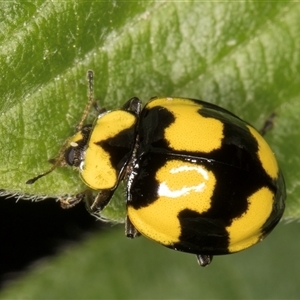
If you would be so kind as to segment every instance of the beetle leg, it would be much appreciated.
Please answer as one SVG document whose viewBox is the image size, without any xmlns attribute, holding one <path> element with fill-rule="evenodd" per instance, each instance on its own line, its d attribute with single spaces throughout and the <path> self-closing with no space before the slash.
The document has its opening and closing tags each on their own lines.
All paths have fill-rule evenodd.
<svg viewBox="0 0 300 300">
<path fill-rule="evenodd" d="M 97 195 L 95 199 L 91 199 L 91 197 L 87 197 L 86 200 L 86 207 L 88 211 L 92 214 L 97 214 L 101 212 L 106 206 L 109 202 L 114 192 L 114 190 L 101 190 Z"/>
<path fill-rule="evenodd" d="M 96 111 L 98 115 L 102 114 L 107 111 L 106 108 L 100 107 L 98 103 L 96 101 L 95 103 L 94 101 L 93 106 Z"/>
<path fill-rule="evenodd" d="M 128 216 L 126 216 L 125 225 L 125 233 L 126 237 L 130 238 L 134 238 L 138 236 L 140 236 L 140 234 L 131 222 Z"/>
<path fill-rule="evenodd" d="M 137 97 L 133 97 L 124 104 L 122 108 L 126 110 L 130 111 L 137 115 L 139 115 L 141 111 L 142 107 L 142 103 Z"/>
<path fill-rule="evenodd" d="M 204 267 L 210 264 L 213 258 L 213 256 L 211 255 L 198 254 L 197 256 L 196 254 L 197 261 L 200 266 Z"/>
<path fill-rule="evenodd" d="M 81 193 L 71 196 L 62 197 L 58 198 L 58 200 L 60 203 L 61 208 L 66 209 L 72 208 L 73 207 L 83 200 L 85 199 L 85 192 Z"/>
<path fill-rule="evenodd" d="M 263 126 L 259 131 L 262 136 L 263 136 L 274 127 L 274 120 L 276 116 L 276 113 L 272 113 L 265 122 Z"/>
</svg>

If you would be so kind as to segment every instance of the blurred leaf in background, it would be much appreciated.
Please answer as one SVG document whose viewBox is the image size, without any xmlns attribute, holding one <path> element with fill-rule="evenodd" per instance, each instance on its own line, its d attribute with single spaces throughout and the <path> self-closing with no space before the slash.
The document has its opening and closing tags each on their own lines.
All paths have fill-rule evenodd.
<svg viewBox="0 0 300 300">
<path fill-rule="evenodd" d="M 2 193 L 54 197 L 81 192 L 84 188 L 76 171 L 68 168 L 60 168 L 31 186 L 24 184 L 28 179 L 48 169 L 48 159 L 55 157 L 65 139 L 73 134 L 85 105 L 87 96 L 86 70 L 91 69 L 95 72 L 95 94 L 101 105 L 109 109 L 118 107 L 134 95 L 145 101 L 154 96 L 177 96 L 201 99 L 222 106 L 259 128 L 271 113 L 277 113 L 274 129 L 266 137 L 277 157 L 286 179 L 288 199 L 285 220 L 295 220 L 299 215 L 300 133 L 298 123 L 300 104 L 300 24 L 299 20 L 300 4 L 293 1 L 269 2 L 265 1 L 229 2 L 117 1 L 92 2 L 80 1 L 49 2 L 45 1 L 0 2 L 0 66 L 1 70 L 0 97 L 0 149 L 1 165 L 0 178 Z M 11 287 L 5 298 L 71 298 L 79 295 L 94 298 L 101 298 L 101 290 L 114 286 L 117 294 L 103 293 L 103 297 L 134 298 L 136 288 L 136 297 L 165 298 L 195 297 L 242 298 L 271 295 L 268 286 L 257 282 L 257 274 L 264 274 L 260 280 L 269 279 L 277 291 L 279 284 L 292 286 L 296 292 L 294 272 L 283 273 L 284 264 L 277 264 L 275 257 L 282 251 L 287 264 L 294 270 L 293 257 L 289 254 L 290 248 L 298 249 L 299 225 L 293 224 L 276 230 L 264 243 L 240 254 L 215 259 L 211 267 L 199 270 L 195 262 L 187 263 L 186 255 L 163 249 L 143 239 L 132 242 L 129 248 L 122 247 L 129 243 L 120 232 L 92 237 L 83 245 L 65 252 L 53 262 L 44 263 L 23 281 Z M 121 189 L 107 214 L 114 219 L 122 219 L 124 215 L 124 201 Z M 292 233 L 293 247 L 284 241 L 286 234 L 279 231 Z M 157 258 L 163 252 L 171 260 Z M 250 262 L 251 252 L 257 258 Z M 44 284 L 36 283 L 36 275 Z M 282 279 L 281 274 L 290 274 Z M 131 274 L 144 274 L 136 277 Z"/>
<path fill-rule="evenodd" d="M 111 228 L 105 233 L 95 234 L 76 248 L 70 247 L 64 250 L 59 257 L 41 262 L 32 269 L 27 270 L 27 276 L 13 284 L 0 294 L 0 299 L 298 299 L 300 290 L 299 283 L 299 264 L 291 261 L 299 259 L 300 246 L 298 242 L 294 247 L 288 247 L 290 240 L 288 236 L 289 231 L 296 236 L 299 232 L 299 224 L 294 223 L 290 226 L 279 226 L 266 241 L 246 251 L 232 255 L 215 257 L 211 265 L 204 268 L 198 266 L 194 255 L 174 251 L 167 249 L 144 238 L 139 238 L 134 241 L 124 238 L 122 228 Z M 280 252 L 285 246 L 287 254 Z"/>
</svg>

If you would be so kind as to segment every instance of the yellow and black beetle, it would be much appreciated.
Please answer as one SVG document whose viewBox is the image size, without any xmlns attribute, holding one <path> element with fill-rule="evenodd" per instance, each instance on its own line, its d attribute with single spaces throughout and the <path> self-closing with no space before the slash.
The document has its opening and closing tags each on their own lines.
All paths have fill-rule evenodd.
<svg viewBox="0 0 300 300">
<path fill-rule="evenodd" d="M 86 109 L 77 133 L 67 141 L 60 156 L 51 170 L 26 182 L 31 183 L 53 170 L 57 165 L 67 164 L 78 168 L 82 179 L 90 189 L 100 192 L 90 207 L 91 213 L 100 213 L 110 200 L 120 181 L 124 180 L 126 184 L 126 202 L 127 206 L 126 235 L 132 238 L 139 233 L 167 247 L 177 250 L 196 254 L 199 264 L 204 267 L 211 262 L 213 255 L 229 254 L 245 249 L 261 241 L 278 223 L 284 211 L 285 203 L 285 184 L 273 152 L 259 132 L 250 125 L 230 112 L 220 107 L 203 101 L 184 98 L 152 98 L 142 109 L 142 102 L 137 98 L 132 98 L 120 109 L 101 112 L 93 125 L 82 125 L 89 109 Z M 89 108 L 93 102 L 92 91 L 93 72 L 89 70 L 90 94 Z M 74 203 L 82 199 L 75 197 Z"/>
</svg>

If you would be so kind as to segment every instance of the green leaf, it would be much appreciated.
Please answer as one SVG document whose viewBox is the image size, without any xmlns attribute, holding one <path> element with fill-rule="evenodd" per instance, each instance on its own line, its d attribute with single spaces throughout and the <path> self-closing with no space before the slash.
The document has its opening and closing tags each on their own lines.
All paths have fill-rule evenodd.
<svg viewBox="0 0 300 300">
<path fill-rule="evenodd" d="M 145 101 L 154 96 L 178 96 L 202 99 L 219 105 L 231 111 L 259 128 L 272 112 L 278 113 L 274 130 L 266 136 L 277 156 L 286 180 L 288 196 L 286 218 L 299 217 L 300 169 L 298 155 L 300 151 L 300 132 L 298 128 L 300 77 L 299 39 L 300 25 L 298 19 L 300 7 L 298 3 L 287 1 L 276 2 L 252 1 L 236 3 L 226 2 L 221 3 L 156 1 L 117 2 L 113 1 L 81 2 L 66 1 L 62 2 L 32 1 L 15 3 L 1 2 L 2 23 L 0 55 L 0 62 L 2 73 L 0 89 L 1 95 L 0 154 L 2 158 L 0 173 L 1 189 L 7 193 L 55 197 L 75 194 L 85 189 L 76 170 L 61 167 L 32 185 L 25 185 L 26 181 L 50 168 L 48 160 L 56 156 L 63 142 L 73 134 L 87 101 L 86 71 L 92 68 L 95 72 L 95 93 L 101 105 L 109 109 L 118 107 L 132 96 L 137 96 Z M 124 198 L 119 192 L 116 204 Z"/>
<path fill-rule="evenodd" d="M 1 68 L 0 89 L 0 135 L 0 180 L 3 193 L 54 197 L 81 192 L 84 188 L 76 170 L 61 168 L 32 185 L 24 184 L 27 180 L 49 168 L 48 159 L 55 157 L 66 138 L 73 134 L 87 101 L 86 71 L 91 68 L 95 73 L 95 93 L 101 105 L 109 109 L 118 107 L 134 95 L 145 101 L 154 96 L 177 96 L 201 99 L 224 107 L 259 128 L 271 113 L 277 112 L 275 126 L 266 138 L 275 152 L 286 179 L 288 197 L 285 219 L 294 219 L 300 216 L 300 162 L 298 158 L 300 151 L 300 133 L 298 126 L 300 95 L 300 21 L 300 4 L 293 1 L 202 2 L 182 1 L 54 1 L 0 2 L 0 64 Z M 286 251 L 286 246 L 293 242 L 299 231 L 297 224 L 280 227 L 263 243 L 239 254 L 216 258 L 211 266 L 200 270 L 190 256 L 167 250 L 144 239 L 140 239 L 125 247 L 124 236 L 119 232 L 104 236 L 96 236 L 77 248 L 71 248 L 53 261 L 42 263 L 32 274 L 4 294 L 4 298 L 97 298 L 101 297 L 130 298 L 268 298 L 296 298 L 300 293 L 295 281 L 300 270 L 292 261 L 300 251 L 296 243 Z M 119 220 L 124 217 L 124 200 L 120 191 L 112 213 L 107 213 L 112 219 Z M 294 235 L 286 240 L 289 231 Z"/>
</svg>

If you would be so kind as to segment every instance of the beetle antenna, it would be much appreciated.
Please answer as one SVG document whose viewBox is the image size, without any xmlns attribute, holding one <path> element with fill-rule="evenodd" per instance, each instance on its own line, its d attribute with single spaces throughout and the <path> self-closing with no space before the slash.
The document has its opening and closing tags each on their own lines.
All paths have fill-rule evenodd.
<svg viewBox="0 0 300 300">
<path fill-rule="evenodd" d="M 81 131 L 82 128 L 85 120 L 87 117 L 91 107 L 94 103 L 94 74 L 92 70 L 88 70 L 87 74 L 88 86 L 88 101 L 84 110 L 82 117 L 80 121 L 76 127 L 76 132 Z M 47 175 L 60 166 L 64 166 L 66 163 L 64 157 L 64 153 L 66 149 L 69 145 L 69 140 L 67 140 L 61 148 L 60 150 L 57 158 L 53 160 L 50 160 L 50 162 L 53 162 L 53 166 L 47 171 L 32 178 L 27 181 L 26 184 L 32 184 L 36 182 L 39 179 Z"/>
<path fill-rule="evenodd" d="M 64 153 L 69 144 L 68 139 L 61 148 L 58 155 L 59 156 L 54 159 L 50 159 L 49 162 L 53 164 L 51 168 L 45 172 L 40 174 L 35 177 L 32 178 L 27 181 L 26 180 L 26 184 L 32 184 L 36 182 L 39 179 L 47 175 L 57 168 L 57 167 L 66 165 L 66 163 L 64 157 Z"/>
<path fill-rule="evenodd" d="M 54 164 L 49 170 L 41 174 L 40 174 L 37 176 L 28 180 L 27 182 L 26 180 L 26 184 L 32 184 L 42 177 L 43 177 L 47 175 L 53 171 L 58 165 L 56 164 Z"/>
<path fill-rule="evenodd" d="M 91 107 L 94 103 L 94 73 L 92 70 L 88 70 L 87 74 L 88 86 L 88 101 L 84 110 L 82 117 L 80 121 L 76 127 L 76 131 L 80 131 L 82 129 L 84 121 L 85 121 L 89 113 Z"/>
</svg>

